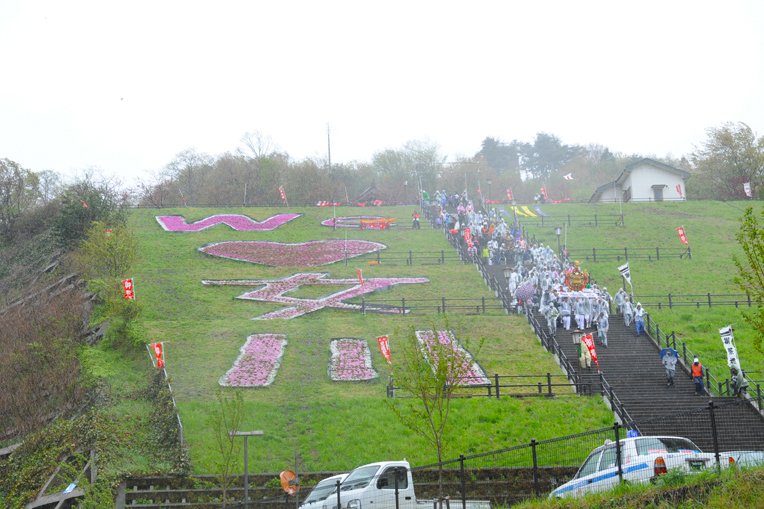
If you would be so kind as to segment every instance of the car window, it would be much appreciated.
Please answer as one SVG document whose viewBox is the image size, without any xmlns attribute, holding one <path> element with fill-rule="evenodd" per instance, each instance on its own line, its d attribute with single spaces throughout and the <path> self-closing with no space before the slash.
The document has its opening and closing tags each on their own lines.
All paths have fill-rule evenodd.
<svg viewBox="0 0 764 509">
<path fill-rule="evenodd" d="M 336 491 L 336 483 L 341 479 L 336 478 L 331 480 L 324 480 L 319 483 L 310 493 L 310 494 L 304 503 L 308 503 L 318 501 L 323 501 Z"/>
<path fill-rule="evenodd" d="M 361 467 L 353 471 L 345 480 L 342 484 L 341 491 L 347 491 L 366 487 L 379 469 L 378 465 Z"/>
<path fill-rule="evenodd" d="M 602 455 L 599 466 L 598 471 L 606 470 L 607 469 L 616 467 L 616 450 L 614 446 L 605 449 Z"/>
<path fill-rule="evenodd" d="M 589 475 L 595 472 L 597 468 L 598 461 L 600 457 L 602 450 L 597 450 L 589 456 L 580 469 L 576 477 L 581 478 Z"/>
<path fill-rule="evenodd" d="M 405 468 L 388 467 L 380 476 L 377 482 L 377 487 L 380 489 L 386 489 L 395 490 L 395 472 L 398 471 L 398 490 L 408 489 L 408 481 Z"/>
<path fill-rule="evenodd" d="M 657 453 L 698 453 L 702 452 L 697 446 L 687 439 L 678 438 L 646 437 L 636 440 L 637 455 L 647 455 Z"/>
</svg>

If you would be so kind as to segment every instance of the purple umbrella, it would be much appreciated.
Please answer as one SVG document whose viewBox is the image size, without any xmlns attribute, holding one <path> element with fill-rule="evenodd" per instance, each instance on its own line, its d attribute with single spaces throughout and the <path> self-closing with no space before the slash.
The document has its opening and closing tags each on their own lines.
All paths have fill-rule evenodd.
<svg viewBox="0 0 764 509">
<path fill-rule="evenodd" d="M 535 293 L 535 290 L 532 284 L 528 284 L 518 288 L 515 293 L 516 298 L 525 301 L 531 301 Z"/>
</svg>

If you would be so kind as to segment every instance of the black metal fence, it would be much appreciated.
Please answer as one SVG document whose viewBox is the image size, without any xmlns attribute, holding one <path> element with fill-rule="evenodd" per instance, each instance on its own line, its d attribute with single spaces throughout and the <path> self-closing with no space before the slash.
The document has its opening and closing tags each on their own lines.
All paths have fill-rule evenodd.
<svg viewBox="0 0 764 509">
<path fill-rule="evenodd" d="M 379 265 L 394 266 L 400 264 L 409 266 L 416 265 L 440 265 L 456 263 L 462 263 L 456 253 L 443 251 L 403 251 L 399 252 L 383 250 L 365 254 L 354 257 L 353 260 L 365 261 L 369 265 Z"/>
<path fill-rule="evenodd" d="M 595 263 L 602 262 L 609 262 L 634 261 L 638 260 L 649 261 L 656 261 L 665 260 L 671 258 L 688 259 L 692 260 L 692 254 L 690 246 L 686 248 L 662 248 L 658 247 L 652 248 L 601 248 L 579 249 L 569 248 L 568 257 L 572 259 Z"/>
<path fill-rule="evenodd" d="M 459 381 L 463 384 L 455 393 L 455 397 L 483 397 L 499 399 L 501 397 L 544 397 L 551 398 L 561 396 L 572 396 L 577 395 L 566 375 L 554 375 L 547 373 L 545 374 L 519 375 L 503 375 L 495 374 L 486 378 L 485 383 L 476 383 L 474 377 L 466 377 Z M 387 397 L 394 398 L 409 398 L 414 397 L 394 385 L 395 381 L 391 379 L 387 387 Z M 583 386 L 579 393 L 585 392 Z"/>
<path fill-rule="evenodd" d="M 434 299 L 371 299 L 367 298 L 356 304 L 361 304 L 361 313 L 372 312 L 379 309 L 394 310 L 401 314 L 413 314 L 417 315 L 453 313 L 471 315 L 499 315 L 507 313 L 500 299 L 483 297 L 473 298 L 447 298 L 443 297 Z"/>
<path fill-rule="evenodd" d="M 582 215 L 578 216 L 570 215 L 546 216 L 530 217 L 522 218 L 526 223 L 530 223 L 538 227 L 556 227 L 554 226 L 583 227 L 620 226 L 624 226 L 624 214 L 604 214 Z"/>
<path fill-rule="evenodd" d="M 659 310 L 665 307 L 672 309 L 675 307 L 693 307 L 697 309 L 704 307 L 725 306 L 746 307 L 750 308 L 757 304 L 746 294 L 713 294 L 709 292 L 704 294 L 673 294 L 669 293 L 664 295 L 642 295 L 635 297 L 644 307 L 649 306 L 657 307 Z"/>
</svg>

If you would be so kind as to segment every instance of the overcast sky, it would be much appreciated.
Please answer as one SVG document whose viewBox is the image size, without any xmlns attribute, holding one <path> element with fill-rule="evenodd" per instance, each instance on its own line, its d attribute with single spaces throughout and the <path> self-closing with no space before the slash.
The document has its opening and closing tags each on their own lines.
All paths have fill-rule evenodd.
<svg viewBox="0 0 764 509">
<path fill-rule="evenodd" d="M 177 152 L 192 147 L 212 155 L 236 149 L 244 132 L 260 129 L 294 158 L 327 156 L 326 123 L 332 124 L 332 162 L 369 161 L 376 150 L 400 147 L 406 140 L 426 138 L 439 144 L 449 158 L 476 153 L 485 136 L 531 141 L 539 130 L 555 134 L 568 144 L 602 143 L 613 151 L 661 156 L 686 154 L 706 138 L 705 129 L 729 121 L 744 121 L 760 135 L 764 134 L 764 1 L 604 1 L 403 2 L 259 1 L 29 1 L 1 0 L 0 5 L 0 154 L 34 171 L 49 169 L 66 173 L 93 166 L 128 179 L 165 166 Z"/>
</svg>

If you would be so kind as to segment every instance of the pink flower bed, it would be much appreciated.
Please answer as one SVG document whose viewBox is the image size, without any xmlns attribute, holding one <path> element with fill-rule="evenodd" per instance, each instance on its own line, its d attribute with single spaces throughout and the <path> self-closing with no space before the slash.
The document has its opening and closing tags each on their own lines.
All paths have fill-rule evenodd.
<svg viewBox="0 0 764 509">
<path fill-rule="evenodd" d="M 336 218 L 337 228 L 360 228 L 360 219 L 368 220 L 385 219 L 381 216 L 342 216 Z M 321 225 L 329 227 L 333 227 L 334 225 L 335 218 L 330 218 L 321 222 Z"/>
<path fill-rule="evenodd" d="M 459 352 L 463 358 L 464 362 L 461 368 L 464 374 L 462 379 L 460 385 L 470 386 L 481 385 L 490 385 L 491 381 L 489 380 L 485 371 L 463 347 L 454 336 L 453 332 L 444 330 L 437 330 L 437 341 L 442 345 L 446 346 L 450 345 L 453 350 Z M 433 345 L 435 339 L 432 331 L 416 331 L 416 337 L 430 358 L 435 356 Z"/>
<path fill-rule="evenodd" d="M 208 244 L 197 248 L 198 251 L 214 256 L 277 267 L 310 267 L 324 265 L 342 260 L 346 257 L 352 258 L 386 248 L 385 244 L 362 240 L 321 240 L 295 244 L 260 241 L 227 241 Z"/>
<path fill-rule="evenodd" d="M 361 339 L 343 338 L 330 340 L 330 346 L 331 356 L 329 370 L 329 376 L 334 381 L 359 381 L 377 378 L 379 374 L 373 367 L 371 351 L 367 341 Z"/>
<path fill-rule="evenodd" d="M 235 298 L 264 302 L 285 304 L 289 306 L 254 318 L 256 320 L 266 320 L 279 318 L 286 319 L 294 318 L 326 308 L 360 311 L 362 305 L 344 302 L 349 299 L 373 292 L 379 289 L 400 284 L 416 284 L 429 283 L 429 279 L 424 277 L 414 278 L 366 278 L 362 287 L 357 278 L 339 279 L 328 279 L 329 273 L 298 273 L 283 278 L 275 279 L 225 280 L 203 280 L 201 284 L 212 286 L 243 286 L 260 287 L 256 290 L 245 292 Z M 328 294 L 316 299 L 304 299 L 292 297 L 287 294 L 303 285 L 335 287 L 340 286 L 349 287 Z M 400 314 L 402 309 L 395 307 L 385 307 L 366 305 L 366 311 L 373 312 Z"/>
<path fill-rule="evenodd" d="M 272 216 L 261 222 L 242 214 L 215 214 L 207 217 L 190 224 L 186 223 L 185 217 L 180 215 L 160 216 L 154 216 L 159 224 L 165 231 L 180 232 L 195 232 L 203 230 L 219 224 L 225 224 L 238 231 L 268 231 L 273 230 L 284 224 L 297 218 L 304 214 L 280 214 Z"/>
<path fill-rule="evenodd" d="M 218 380 L 221 386 L 242 387 L 264 387 L 272 384 L 278 371 L 287 344 L 286 335 L 280 334 L 256 334 L 248 337 L 246 342 L 240 349 L 240 354 L 234 362 L 232 368 Z"/>
</svg>

